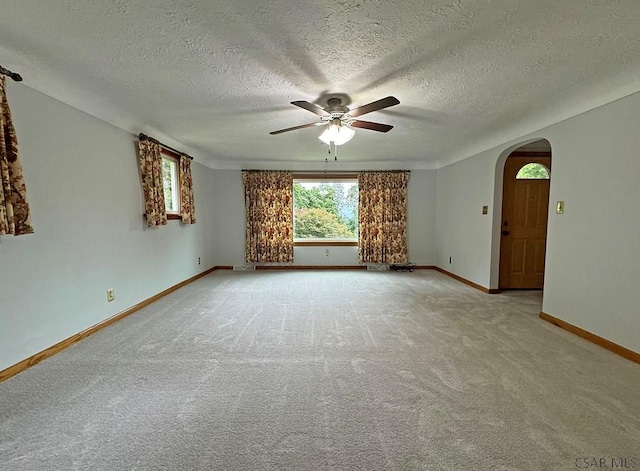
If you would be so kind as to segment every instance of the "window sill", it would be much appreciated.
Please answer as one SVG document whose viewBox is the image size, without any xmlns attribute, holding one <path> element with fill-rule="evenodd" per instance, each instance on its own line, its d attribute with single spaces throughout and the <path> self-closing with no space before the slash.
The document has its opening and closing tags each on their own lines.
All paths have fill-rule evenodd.
<svg viewBox="0 0 640 471">
<path fill-rule="evenodd" d="M 296 247 L 322 246 L 353 246 L 357 247 L 359 242 L 355 241 L 333 240 L 312 240 L 310 241 L 294 241 L 293 245 Z"/>
<path fill-rule="evenodd" d="M 168 220 L 181 220 L 182 218 L 180 214 L 171 213 L 167 213 L 166 215 Z"/>
</svg>

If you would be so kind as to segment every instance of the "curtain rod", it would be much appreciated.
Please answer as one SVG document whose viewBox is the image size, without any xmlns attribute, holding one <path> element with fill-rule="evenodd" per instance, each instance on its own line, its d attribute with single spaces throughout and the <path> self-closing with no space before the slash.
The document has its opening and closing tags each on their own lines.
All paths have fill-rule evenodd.
<svg viewBox="0 0 640 471">
<path fill-rule="evenodd" d="M 19 82 L 23 80 L 20 74 L 16 73 L 13 72 L 5 68 L 0 65 L 0 75 L 5 75 L 17 82 Z"/>
<path fill-rule="evenodd" d="M 297 171 L 283 170 L 277 170 L 255 169 L 242 169 L 242 171 L 260 172 L 281 171 L 289 171 L 295 174 L 316 174 L 320 175 L 325 174 L 352 174 L 362 172 L 394 173 L 400 173 L 404 172 L 409 173 L 412 171 L 408 170 L 350 170 L 339 170 L 331 171 L 319 170 L 313 171 L 301 170 Z"/>
<path fill-rule="evenodd" d="M 178 150 L 167 145 L 162 143 L 156 139 L 152 138 L 149 136 L 142 133 L 141 132 L 138 136 L 140 140 L 149 140 L 159 145 L 164 148 L 174 152 L 175 153 L 179 155 L 183 155 L 187 157 L 188 159 L 193 160 L 193 157 L 192 157 L 185 153 Z"/>
</svg>

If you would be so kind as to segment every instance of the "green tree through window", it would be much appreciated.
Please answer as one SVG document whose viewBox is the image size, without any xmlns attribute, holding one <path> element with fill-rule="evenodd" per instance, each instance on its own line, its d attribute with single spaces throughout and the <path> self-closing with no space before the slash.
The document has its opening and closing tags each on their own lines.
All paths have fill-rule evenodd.
<svg viewBox="0 0 640 471">
<path fill-rule="evenodd" d="M 343 239 L 352 240 L 357 238 L 357 217 L 358 193 L 357 182 L 352 180 L 326 182 L 296 181 L 293 186 L 294 206 L 294 239 Z"/>
<path fill-rule="evenodd" d="M 174 204 L 173 191 L 174 183 L 175 165 L 173 161 L 167 158 L 162 158 L 162 171 L 163 185 L 165 204 L 165 209 L 168 211 L 175 211 Z"/>
<path fill-rule="evenodd" d="M 528 163 L 521 168 L 516 175 L 516 179 L 549 179 L 550 175 L 549 171 L 544 165 L 537 163 Z"/>
</svg>

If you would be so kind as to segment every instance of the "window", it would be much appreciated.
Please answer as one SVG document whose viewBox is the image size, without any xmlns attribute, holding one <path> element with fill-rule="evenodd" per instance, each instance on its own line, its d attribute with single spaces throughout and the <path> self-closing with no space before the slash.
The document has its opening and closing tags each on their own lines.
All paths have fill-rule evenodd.
<svg viewBox="0 0 640 471">
<path fill-rule="evenodd" d="M 550 179 L 550 173 L 548 169 L 543 165 L 538 163 L 528 163 L 521 168 L 516 175 L 516 179 Z"/>
<path fill-rule="evenodd" d="M 178 158 L 164 149 L 162 152 L 162 163 L 163 185 L 165 204 L 165 210 L 169 219 L 176 219 L 180 217 L 180 200 Z"/>
<path fill-rule="evenodd" d="M 316 178 L 294 178 L 293 188 L 294 224 L 294 245 L 357 245 L 358 233 L 358 186 L 356 176 L 345 176 Z"/>
</svg>

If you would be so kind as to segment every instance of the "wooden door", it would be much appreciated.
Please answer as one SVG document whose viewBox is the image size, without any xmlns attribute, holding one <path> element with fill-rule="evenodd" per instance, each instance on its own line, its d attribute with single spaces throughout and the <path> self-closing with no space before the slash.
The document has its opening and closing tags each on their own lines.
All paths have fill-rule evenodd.
<svg viewBox="0 0 640 471">
<path fill-rule="evenodd" d="M 522 167 L 530 163 L 541 164 L 550 170 L 551 159 L 550 155 L 523 156 L 511 155 L 505 163 L 504 177 L 501 244 L 500 259 L 500 275 L 499 288 L 504 289 L 539 289 L 543 288 L 546 245 L 550 180 L 541 178 L 516 179 L 516 176 Z"/>
</svg>

